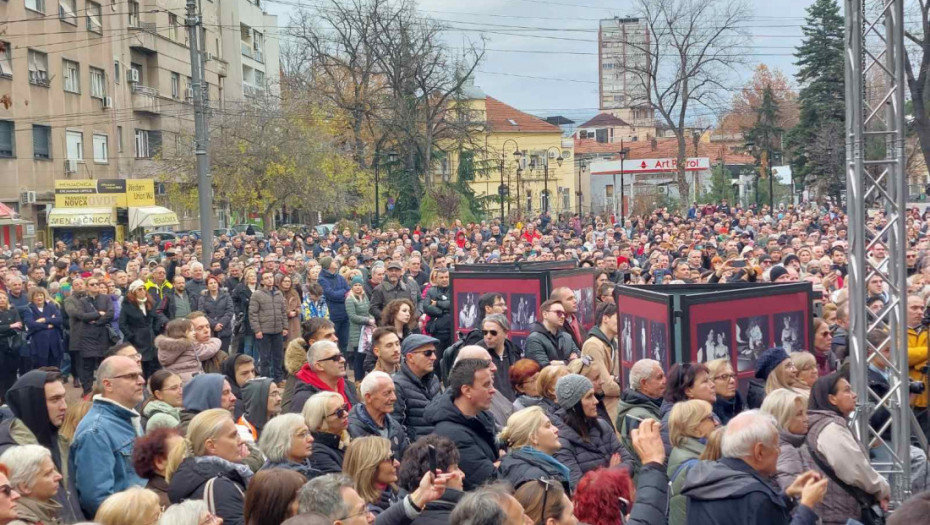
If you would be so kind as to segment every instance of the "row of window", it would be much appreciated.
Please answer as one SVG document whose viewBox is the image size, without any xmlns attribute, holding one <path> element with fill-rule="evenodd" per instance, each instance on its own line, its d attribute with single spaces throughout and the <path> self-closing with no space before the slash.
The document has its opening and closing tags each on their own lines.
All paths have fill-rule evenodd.
<svg viewBox="0 0 930 525">
<path fill-rule="evenodd" d="M 134 132 L 134 154 L 136 158 L 151 158 L 161 150 L 162 131 L 137 129 Z M 33 159 L 48 160 L 53 159 L 51 126 L 32 124 Z M 13 121 L 5 120 L 0 120 L 0 158 L 16 158 L 15 126 Z M 84 133 L 80 131 L 66 130 L 65 135 L 65 148 L 66 158 L 70 160 L 84 161 Z M 106 165 L 109 161 L 109 138 L 106 133 L 94 132 L 92 136 L 92 158 L 95 163 Z M 123 154 L 123 133 L 122 126 L 117 126 L 116 140 L 118 152 Z"/>
</svg>

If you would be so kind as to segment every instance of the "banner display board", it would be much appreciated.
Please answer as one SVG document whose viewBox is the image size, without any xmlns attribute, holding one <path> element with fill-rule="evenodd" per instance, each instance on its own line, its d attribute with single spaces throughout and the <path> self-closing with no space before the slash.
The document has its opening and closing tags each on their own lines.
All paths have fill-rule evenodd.
<svg viewBox="0 0 930 525">
<path fill-rule="evenodd" d="M 128 180 L 122 179 L 89 179 L 85 180 L 55 180 L 55 208 L 91 208 L 139 206 L 155 206 L 154 180 L 148 179 Z"/>
</svg>

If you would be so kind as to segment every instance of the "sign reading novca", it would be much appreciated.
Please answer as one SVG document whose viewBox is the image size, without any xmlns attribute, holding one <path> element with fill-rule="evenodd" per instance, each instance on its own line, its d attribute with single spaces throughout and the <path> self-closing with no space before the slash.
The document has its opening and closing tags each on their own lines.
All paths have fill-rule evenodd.
<svg viewBox="0 0 930 525">
<path fill-rule="evenodd" d="M 155 202 L 154 181 L 150 179 L 128 180 L 120 179 L 92 179 L 88 180 L 55 180 L 55 207 L 61 208 L 122 207 L 131 207 L 154 206 Z"/>
</svg>

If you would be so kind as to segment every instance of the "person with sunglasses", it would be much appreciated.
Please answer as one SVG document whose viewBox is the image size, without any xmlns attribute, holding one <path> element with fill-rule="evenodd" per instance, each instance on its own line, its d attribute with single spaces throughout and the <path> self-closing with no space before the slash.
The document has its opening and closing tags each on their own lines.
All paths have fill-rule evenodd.
<svg viewBox="0 0 930 525">
<path fill-rule="evenodd" d="M 314 394 L 324 391 L 330 391 L 339 393 L 350 408 L 360 402 L 354 383 L 346 380 L 346 359 L 336 344 L 329 340 L 321 340 L 311 344 L 307 351 L 307 361 L 295 375 L 296 381 L 293 395 L 288 411 L 292 413 L 299 413 L 303 408 L 304 403 Z"/>
<path fill-rule="evenodd" d="M 136 474 L 131 459 L 135 439 L 143 433 L 139 424 L 139 415 L 134 408 L 142 401 L 145 382 L 140 365 L 132 359 L 121 356 L 113 356 L 104 360 L 97 371 L 97 386 L 103 391 L 99 396 L 95 396 L 92 407 L 78 425 L 70 448 L 68 474 L 73 478 L 79 500 L 85 515 L 93 516 L 102 502 L 109 496 L 133 486 L 143 486 L 146 482 Z"/>
<path fill-rule="evenodd" d="M 564 328 L 566 311 L 561 301 L 549 300 L 542 303 L 540 307 L 540 315 L 542 323 L 537 322 L 533 324 L 531 331 L 526 340 L 524 356 L 538 362 L 542 368 L 552 364 L 564 364 L 580 355 L 580 351 L 572 337 Z"/>
<path fill-rule="evenodd" d="M 504 314 L 489 314 L 483 321 L 481 326 L 483 341 L 477 345 L 486 348 L 496 366 L 494 387 L 498 391 L 512 403 L 517 398 L 509 379 L 509 372 L 514 363 L 520 359 L 520 349 L 508 338 L 510 331 L 510 324 Z"/>
<path fill-rule="evenodd" d="M 100 281 L 94 277 L 86 280 L 86 294 L 81 297 L 77 309 L 69 314 L 73 321 L 71 339 L 73 348 L 80 353 L 82 366 L 81 373 L 81 381 L 84 396 L 92 391 L 94 384 L 94 371 L 100 366 L 107 349 L 111 344 L 108 333 L 107 326 L 114 317 L 114 312 L 112 304 L 108 295 L 100 290 Z"/>
<path fill-rule="evenodd" d="M 403 340 L 401 346 L 402 359 L 400 371 L 391 376 L 396 386 L 396 400 L 394 404 L 393 416 L 404 427 L 411 442 L 432 432 L 434 426 L 426 421 L 426 410 L 431 401 L 439 395 L 441 388 L 440 381 L 434 369 L 438 358 L 436 347 L 440 340 L 429 336 L 413 333 Z"/>
<path fill-rule="evenodd" d="M 310 397 L 303 407 L 302 415 L 314 440 L 310 462 L 313 468 L 325 473 L 335 473 L 342 472 L 342 466 L 346 449 L 350 441 L 348 430 L 349 420 L 349 409 L 340 395 L 334 392 L 321 392 Z"/>
</svg>

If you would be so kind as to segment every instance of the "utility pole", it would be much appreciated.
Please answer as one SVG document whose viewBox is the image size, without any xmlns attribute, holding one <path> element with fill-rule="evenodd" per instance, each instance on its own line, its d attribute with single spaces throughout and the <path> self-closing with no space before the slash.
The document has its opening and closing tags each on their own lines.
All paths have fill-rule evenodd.
<svg viewBox="0 0 930 525">
<path fill-rule="evenodd" d="M 191 59 L 191 72 L 195 121 L 195 153 L 197 161 L 198 185 L 202 253 L 201 262 L 208 266 L 212 258 L 213 247 L 212 202 L 212 185 L 209 173 L 208 142 L 208 133 L 207 122 L 204 104 L 203 58 L 200 39 L 201 18 L 198 12 L 196 0 L 187 0 L 186 6 L 187 12 L 187 24 L 189 39 Z"/>
</svg>

